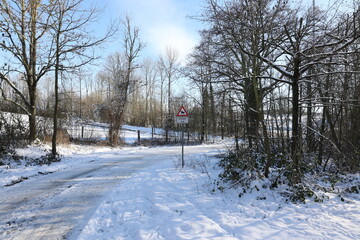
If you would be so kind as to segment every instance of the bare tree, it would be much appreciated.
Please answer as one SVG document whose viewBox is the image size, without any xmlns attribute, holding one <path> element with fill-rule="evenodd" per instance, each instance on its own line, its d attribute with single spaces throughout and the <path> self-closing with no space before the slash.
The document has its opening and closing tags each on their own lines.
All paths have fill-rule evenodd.
<svg viewBox="0 0 360 240">
<path fill-rule="evenodd" d="M 0 42 L 0 47 L 4 50 L 5 58 L 10 65 L 10 70 L 14 73 L 20 75 L 21 79 L 26 82 L 27 87 L 26 92 L 19 88 L 19 84 L 12 82 L 7 72 L 9 66 L 4 66 L 0 72 L 0 79 L 11 88 L 14 93 L 18 96 L 20 101 L 16 101 L 8 96 L 2 89 L 3 98 L 15 104 L 27 114 L 29 118 L 29 141 L 32 142 L 36 137 L 36 115 L 37 87 L 40 80 L 50 69 L 52 64 L 52 55 L 49 49 L 49 45 L 46 41 L 46 34 L 49 29 L 51 6 L 43 4 L 41 0 L 2 0 L 0 6 L 0 11 L 1 23 L 0 27 L 5 36 L 5 40 Z"/>
<path fill-rule="evenodd" d="M 5 40 L 0 42 L 0 46 L 4 51 L 4 56 L 9 64 L 0 69 L 0 78 L 3 83 L 1 87 L 3 98 L 13 103 L 29 116 L 29 141 L 32 142 L 36 137 L 36 126 L 38 83 L 45 75 L 51 71 L 55 70 L 55 84 L 58 85 L 58 77 L 60 68 L 72 69 L 86 64 L 95 58 L 93 54 L 88 52 L 90 48 L 98 45 L 114 33 L 114 28 L 108 31 L 103 38 L 96 37 L 87 29 L 88 24 L 96 20 L 100 12 L 95 9 L 86 10 L 81 7 L 83 0 L 56 0 L 48 2 L 44 2 L 40 0 L 1 0 L 0 11 L 1 22 L 0 29 L 4 34 Z M 19 83 L 11 81 L 9 71 L 14 75 L 20 76 L 20 80 L 26 83 L 27 89 L 21 89 Z M 19 99 L 11 98 L 4 90 L 5 85 L 9 86 Z M 55 109 L 54 117 L 56 117 L 57 109 Z"/>
<path fill-rule="evenodd" d="M 98 46 L 111 37 L 117 31 L 112 24 L 106 33 L 101 37 L 96 37 L 88 31 L 88 25 L 98 19 L 100 13 L 101 12 L 94 8 L 90 9 L 83 9 L 82 4 L 84 0 L 56 0 L 52 9 L 51 18 L 53 19 L 53 23 L 51 27 L 53 39 L 55 47 L 54 59 L 55 81 L 55 100 L 53 122 L 52 154 L 56 156 L 57 124 L 58 105 L 59 71 L 73 71 L 95 60 L 96 58 L 92 51 L 94 47 Z"/>
<path fill-rule="evenodd" d="M 167 79 L 168 89 L 168 99 L 167 108 L 168 112 L 167 113 L 165 126 L 166 134 L 166 141 L 168 141 L 168 132 L 171 128 L 173 125 L 174 120 L 172 116 L 171 110 L 172 98 L 171 100 L 172 95 L 172 91 L 171 87 L 173 82 L 177 79 L 177 74 L 179 69 L 178 54 L 174 49 L 170 47 L 166 47 L 164 55 L 160 56 L 159 63 L 160 67 L 164 73 L 166 81 Z"/>
<path fill-rule="evenodd" d="M 259 0 L 236 1 L 232 0 L 225 1 L 209 0 L 203 19 L 209 24 L 209 28 L 202 32 L 202 41 L 196 51 L 200 50 L 196 60 L 202 64 L 211 64 L 212 70 L 212 82 L 223 85 L 226 90 L 232 94 L 228 97 L 237 97 L 238 103 L 242 106 L 245 116 L 245 127 L 250 147 L 254 145 L 256 153 L 264 151 L 266 160 L 261 159 L 260 164 L 264 170 L 264 175 L 268 177 L 270 168 L 276 159 L 273 155 L 277 152 L 273 150 L 275 137 L 286 136 L 290 139 L 282 144 L 290 147 L 283 147 L 282 156 L 291 161 L 281 163 L 291 172 L 289 179 L 295 184 L 301 181 L 302 173 L 302 167 L 305 163 L 304 146 L 308 146 L 308 151 L 314 152 L 316 147 L 313 143 L 316 135 L 320 141 L 334 139 L 332 146 L 337 149 L 339 155 L 345 155 L 341 150 L 342 144 L 338 136 L 342 135 L 343 130 L 348 127 L 342 117 L 354 107 L 343 103 L 355 100 L 344 97 L 344 93 L 328 94 L 332 87 L 328 85 L 336 75 L 343 83 L 338 87 L 348 93 L 350 84 L 357 88 L 356 82 L 350 83 L 351 75 L 356 73 L 349 64 L 350 56 L 356 56 L 356 51 L 351 47 L 359 40 L 358 21 L 359 10 L 345 16 L 329 10 L 325 12 L 314 6 L 308 9 L 290 6 L 287 1 Z M 315 112 L 319 104 L 323 104 L 323 115 L 320 131 L 316 129 L 316 123 Z M 290 117 L 285 122 L 282 116 L 277 120 L 277 112 L 287 106 L 286 114 L 290 113 Z M 275 128 L 284 128 L 290 121 L 292 126 L 286 129 L 287 133 L 275 133 Z M 329 103 L 336 95 L 342 102 L 334 101 L 333 109 L 339 110 L 330 112 Z M 302 124 L 304 108 L 308 114 L 306 124 Z M 327 138 L 325 122 L 328 122 L 331 138 Z M 277 88 L 286 91 L 277 96 L 273 90 Z M 325 90 L 320 79 L 327 79 Z M 210 47 L 210 51 L 205 48 L 201 49 L 201 44 Z M 274 138 L 270 140 L 270 133 Z M 236 114 L 232 115 L 237 118 Z"/>
<path fill-rule="evenodd" d="M 160 83 L 160 121 L 160 125 L 163 129 L 165 126 L 164 118 L 164 114 L 165 108 L 164 110 L 165 92 L 165 82 L 166 80 L 164 67 L 163 69 L 162 65 L 160 59 L 159 59 L 157 63 L 158 80 Z"/>
<path fill-rule="evenodd" d="M 118 145 L 118 143 L 121 125 L 123 124 L 124 116 L 128 100 L 129 93 L 131 90 L 131 84 L 134 79 L 133 72 L 138 68 L 137 59 L 139 57 L 140 51 L 144 48 L 144 44 L 140 41 L 139 34 L 139 29 L 131 26 L 131 19 L 127 16 L 123 24 L 125 29 L 124 32 L 123 43 L 123 54 L 117 53 L 109 57 L 108 62 L 108 70 L 114 84 L 114 96 L 106 103 L 110 126 L 109 131 L 109 141 L 110 145 L 114 146 Z"/>
<path fill-rule="evenodd" d="M 150 59 L 146 60 L 145 61 L 143 65 L 144 72 L 145 88 L 145 121 L 144 119 L 145 125 L 147 125 L 155 126 L 155 108 L 154 103 L 155 83 L 156 73 L 154 64 Z"/>
<path fill-rule="evenodd" d="M 211 67 L 210 58 L 205 57 L 209 55 L 209 50 L 210 46 L 206 42 L 202 42 L 196 49 L 191 56 L 190 60 L 187 65 L 183 70 L 183 75 L 190 79 L 196 89 L 198 89 L 200 99 L 198 99 L 194 96 L 192 97 L 195 102 L 200 106 L 200 112 L 201 117 L 197 124 L 199 124 L 200 138 L 200 142 L 204 142 L 207 137 L 208 130 L 212 128 L 215 132 L 214 126 L 208 126 L 211 119 L 211 113 L 215 114 L 211 111 L 210 103 L 213 97 L 211 93 L 211 77 L 212 71 Z"/>
<path fill-rule="evenodd" d="M 265 175 L 268 176 L 272 157 L 267 127 L 265 123 L 263 98 L 275 87 L 276 83 L 268 75 L 269 68 L 255 55 L 259 54 L 267 58 L 273 54 L 273 48 L 266 42 L 268 37 L 276 32 L 283 13 L 286 9 L 285 1 L 262 0 L 258 1 L 251 0 L 247 1 L 229 1 L 221 2 L 214 0 L 209 0 L 205 15 L 203 20 L 210 23 L 210 28 L 202 32 L 202 42 L 198 49 L 200 52 L 198 57 L 212 67 L 213 82 L 222 84 L 229 93 L 231 92 L 238 98 L 244 111 L 246 136 L 248 140 L 249 149 L 261 147 L 266 155 L 266 159 Z"/>
<path fill-rule="evenodd" d="M 279 42 L 272 39 L 271 41 L 275 49 L 282 49 L 278 51 L 279 55 L 272 59 L 262 56 L 258 53 L 257 57 L 279 72 L 283 78 L 278 78 L 277 81 L 286 83 L 291 86 L 292 100 L 292 139 L 291 144 L 293 164 L 296 174 L 294 174 L 294 182 L 300 181 L 300 162 L 302 149 L 301 116 L 301 111 L 300 88 L 301 84 L 309 80 L 310 76 L 306 74 L 310 68 L 335 55 L 341 54 L 344 49 L 356 41 L 360 36 L 356 28 L 358 24 L 354 22 L 354 25 L 349 25 L 346 31 L 338 32 L 336 30 L 339 26 L 329 29 L 329 23 L 320 18 L 325 14 L 316 13 L 318 17 L 314 17 L 315 13 L 313 9 L 309 9 L 304 15 L 299 17 L 297 11 L 292 14 L 292 20 L 287 23 L 283 28 L 284 37 L 283 42 Z M 280 59 L 285 57 L 288 60 L 285 66 L 274 61 L 274 59 Z M 318 36 L 317 41 L 313 41 L 314 30 Z M 346 19 L 343 24 L 347 24 L 350 19 Z"/>
</svg>

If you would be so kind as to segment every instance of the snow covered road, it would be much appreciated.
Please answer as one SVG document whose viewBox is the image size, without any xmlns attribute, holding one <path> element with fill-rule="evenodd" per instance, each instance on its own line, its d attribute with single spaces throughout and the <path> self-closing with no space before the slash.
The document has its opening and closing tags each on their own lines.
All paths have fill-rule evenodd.
<svg viewBox="0 0 360 240">
<path fill-rule="evenodd" d="M 94 153 L 76 157 L 72 157 L 72 161 L 79 161 L 79 163 L 71 163 L 68 168 L 51 174 L 36 176 L 18 184 L 0 189 L 0 239 L 67 239 L 76 237 L 100 203 L 103 195 L 112 189 L 124 179 L 129 178 L 132 174 L 161 161 L 173 161 L 179 157 L 174 153 L 180 153 L 181 147 L 164 147 L 166 148 L 128 150 L 113 152 Z M 205 148 L 213 148 L 210 146 L 192 147 L 190 151 L 195 152 L 200 152 Z"/>
<path fill-rule="evenodd" d="M 131 240 L 192 239 L 203 240 L 261 239 L 281 240 L 285 239 L 338 240 L 347 240 L 360 239 L 360 199 L 358 194 L 342 194 L 337 191 L 325 193 L 324 202 L 319 203 L 309 199 L 306 204 L 295 204 L 285 201 L 280 191 L 262 187 L 263 181 L 256 180 L 251 183 L 255 188 L 240 197 L 239 189 L 231 188 L 217 182 L 218 175 L 222 170 L 218 165 L 218 155 L 227 147 L 225 143 L 209 145 L 185 146 L 185 167 L 181 169 L 181 146 L 148 148 L 138 147 L 120 149 L 103 147 L 70 145 L 61 149 L 63 161 L 46 166 L 35 166 L 13 165 L 8 167 L 0 166 L 0 239 L 26 239 L 109 240 Z M 22 156 L 36 155 L 36 147 L 20 150 Z M 20 179 L 24 181 L 8 187 Z"/>
</svg>

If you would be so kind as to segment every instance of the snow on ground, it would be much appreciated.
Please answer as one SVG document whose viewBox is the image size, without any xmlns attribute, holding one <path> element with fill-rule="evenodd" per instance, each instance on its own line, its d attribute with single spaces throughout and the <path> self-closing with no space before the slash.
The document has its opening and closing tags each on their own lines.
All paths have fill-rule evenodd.
<svg viewBox="0 0 360 240">
<path fill-rule="evenodd" d="M 305 204 L 298 204 L 286 203 L 278 193 L 259 187 L 259 191 L 248 192 L 240 198 L 238 190 L 226 188 L 220 192 L 216 183 L 217 177 L 221 170 L 217 165 L 219 151 L 215 147 L 200 154 L 190 150 L 200 150 L 203 146 L 185 147 L 185 159 L 186 165 L 183 170 L 180 166 L 180 153 L 174 152 L 175 148 L 168 148 L 177 158 L 162 162 L 135 174 L 130 178 L 123 181 L 115 189 L 104 196 L 103 200 L 90 218 L 77 239 L 89 240 L 108 239 L 147 239 L 220 239 L 317 239 L 360 239 L 360 195 L 348 195 L 344 200 L 334 193 L 327 193 L 327 198 L 322 204 L 309 201 Z M 113 158 L 121 154 L 131 154 L 131 152 L 141 151 L 144 147 L 115 148 L 91 146 L 68 145 L 59 147 L 60 153 L 63 157 L 63 161 L 46 166 L 26 166 L 20 162 L 14 165 L 0 167 L 0 189 L 12 183 L 25 180 L 30 177 L 63 170 L 97 158 Z M 18 154 L 29 156 L 41 156 L 44 150 L 51 148 L 46 145 L 40 145 L 17 150 Z M 129 128 L 129 132 L 124 134 L 128 142 L 136 138 L 136 129 Z"/>
<path fill-rule="evenodd" d="M 81 138 L 81 134 L 84 138 L 101 140 L 103 141 L 106 140 L 108 133 L 108 125 L 104 123 L 86 123 L 73 121 L 67 128 L 68 131 L 71 137 L 76 138 Z M 140 139 L 146 139 L 162 137 L 164 134 L 164 130 L 159 128 L 152 129 L 147 127 L 136 127 L 128 125 L 122 125 L 121 137 L 125 142 L 127 144 L 132 144 L 138 141 L 138 130 L 140 133 Z M 153 135 L 152 133 L 153 130 Z"/>
<path fill-rule="evenodd" d="M 257 192 L 246 194 L 240 198 L 237 189 L 228 189 L 223 192 L 212 190 L 216 188 L 214 181 L 220 170 L 215 163 L 219 160 L 213 156 L 219 152 L 208 152 L 207 156 L 196 154 L 190 154 L 186 156 L 186 167 L 182 169 L 178 167 L 179 163 L 164 162 L 137 174 L 126 180 L 113 191 L 106 196 L 83 230 L 79 238 L 83 240 L 94 239 L 210 239 L 282 239 L 360 239 L 360 198 L 355 196 L 344 202 L 335 194 L 329 194 L 329 199 L 321 203 L 309 202 L 305 204 L 299 204 L 285 203 L 280 195 L 265 189 L 261 189 Z"/>
<path fill-rule="evenodd" d="M 109 156 L 119 154 L 127 154 L 132 151 L 135 151 L 135 148 L 128 147 L 119 149 L 109 147 L 71 145 L 59 145 L 57 148 L 58 152 L 62 157 L 62 161 L 60 162 L 49 165 L 35 166 L 29 166 L 25 160 L 20 160 L 4 165 L 0 166 L 0 187 L 11 185 L 25 180 L 29 178 L 62 170 L 87 160 L 90 158 L 96 158 Z M 16 154 L 30 158 L 38 158 L 51 151 L 51 146 L 47 144 L 41 144 L 40 144 L 17 149 L 16 150 Z M 142 135 L 142 139 L 148 139 L 152 137 L 151 133 L 151 129 L 134 127 L 125 125 L 121 134 L 127 144 L 132 144 L 137 141 L 137 130 L 140 130 Z M 107 127 L 101 124 L 85 127 L 85 137 L 90 138 L 95 138 L 101 140 L 105 140 L 107 132 Z M 81 125 L 75 125 L 68 129 L 73 138 L 81 135 Z M 155 132 L 159 135 L 161 133 L 160 129 L 156 129 Z M 75 158 L 77 162 L 73 162 Z M 136 149 L 141 149 L 141 147 Z"/>
</svg>

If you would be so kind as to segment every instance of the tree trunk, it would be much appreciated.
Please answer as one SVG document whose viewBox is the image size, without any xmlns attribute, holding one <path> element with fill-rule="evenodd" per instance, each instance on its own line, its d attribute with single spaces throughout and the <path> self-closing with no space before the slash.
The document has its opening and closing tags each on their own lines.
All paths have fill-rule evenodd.
<svg viewBox="0 0 360 240">
<path fill-rule="evenodd" d="M 57 122 L 58 114 L 57 116 L 58 108 L 58 73 L 59 69 L 58 62 L 55 71 L 55 100 L 53 118 L 53 127 L 52 146 L 52 155 L 55 156 L 56 156 L 57 152 L 57 132 L 58 126 Z"/>
<path fill-rule="evenodd" d="M 210 114 L 211 124 L 213 138 L 217 133 L 216 124 L 216 117 L 215 106 L 214 91 L 211 82 L 209 83 L 210 85 Z"/>
<path fill-rule="evenodd" d="M 57 140 L 58 120 L 58 100 L 59 102 L 58 95 L 58 84 L 59 80 L 60 60 L 60 36 L 62 27 L 62 23 L 63 13 L 61 4 L 59 4 L 59 17 L 57 27 L 55 34 L 56 39 L 55 41 L 56 47 L 55 68 L 55 78 L 54 89 L 55 101 L 54 105 L 53 122 L 53 126 L 52 147 L 52 154 L 54 158 L 57 154 Z"/>
<path fill-rule="evenodd" d="M 298 79 L 294 78 L 292 85 L 292 108 L 293 106 L 292 113 L 292 142 L 291 146 L 292 154 L 293 167 L 295 171 L 293 178 L 294 183 L 296 183 L 300 182 L 300 171 L 299 166 L 301 150 L 300 145 L 299 121 L 299 92 Z"/>
<path fill-rule="evenodd" d="M 313 114 L 312 109 L 312 84 L 309 80 L 307 83 L 307 90 L 306 94 L 308 99 L 307 100 L 307 110 L 306 108 L 307 114 L 307 120 L 306 137 L 307 147 L 308 153 L 311 153 L 315 151 L 314 136 L 312 121 Z M 312 72 L 314 72 L 313 69 Z"/>
<path fill-rule="evenodd" d="M 36 110 L 37 109 L 33 108 L 29 116 L 28 115 L 29 123 L 29 142 L 30 144 L 33 143 L 36 138 Z"/>
<path fill-rule="evenodd" d="M 221 104 L 221 112 L 220 119 L 221 135 L 221 139 L 224 140 L 225 130 L 225 124 L 224 117 L 225 119 L 224 113 L 225 115 L 225 108 L 226 102 L 225 97 L 225 93 L 223 93 Z"/>
</svg>

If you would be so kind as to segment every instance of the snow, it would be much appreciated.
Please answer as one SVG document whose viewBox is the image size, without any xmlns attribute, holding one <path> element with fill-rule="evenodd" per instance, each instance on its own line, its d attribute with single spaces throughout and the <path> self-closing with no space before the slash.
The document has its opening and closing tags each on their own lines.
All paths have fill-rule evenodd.
<svg viewBox="0 0 360 240">
<path fill-rule="evenodd" d="M 60 153 L 63 157 L 61 162 L 40 166 L 26 166 L 22 162 L 12 165 L 0 167 L 0 194 L 13 186 L 5 187 L 16 181 L 25 181 L 29 178 L 40 178 L 46 174 L 76 167 L 89 162 L 116 158 L 141 152 L 149 153 L 149 157 L 158 158 L 156 163 L 125 178 L 110 191 L 106 193 L 85 222 L 79 234 L 70 237 L 70 239 L 88 240 L 107 239 L 211 239 L 282 239 L 360 239 L 360 198 L 358 194 L 349 194 L 343 199 L 336 193 L 327 193 L 323 203 L 309 201 L 305 204 L 296 204 L 285 202 L 278 192 L 262 188 L 260 182 L 253 182 L 259 189 L 239 196 L 239 190 L 230 188 L 225 184 L 219 189 L 217 176 L 221 171 L 217 164 L 219 155 L 228 148 L 224 142 L 211 145 L 185 146 L 185 167 L 181 169 L 181 152 L 179 146 L 150 148 L 138 147 L 112 148 L 108 147 L 71 145 L 58 146 Z M 39 145 L 17 150 L 17 153 L 26 156 L 41 156 L 45 151 L 51 148 L 47 145 Z M 151 137 L 151 131 L 128 126 L 129 132 L 124 134 L 128 142 L 136 138 L 136 130 L 142 131 L 146 137 Z M 173 156 L 163 160 L 159 152 Z"/>
<path fill-rule="evenodd" d="M 355 239 L 360 239 L 360 199 L 355 197 L 347 202 L 343 202 L 334 194 L 329 194 L 329 199 L 323 203 L 309 202 L 305 204 L 299 204 L 285 203 L 281 196 L 269 190 L 261 189 L 257 192 L 246 194 L 240 198 L 237 189 L 228 189 L 223 192 L 219 191 L 212 191 L 215 187 L 214 180 L 220 171 L 216 164 L 218 159 L 214 156 L 219 152 L 211 151 L 205 154 L 190 154 L 186 156 L 187 166 L 183 169 L 179 168 L 177 163 L 163 162 L 137 174 L 123 182 L 113 191 L 108 194 L 88 222 L 78 239 L 220 239 Z"/>
<path fill-rule="evenodd" d="M 69 133 L 71 137 L 76 138 L 81 137 L 81 133 L 83 128 L 83 137 L 86 138 L 102 140 L 102 141 L 106 140 L 108 133 L 108 124 L 90 123 L 85 123 L 78 121 L 79 122 L 74 121 L 67 128 Z M 154 133 L 152 136 L 152 129 L 145 127 L 136 127 L 128 125 L 123 125 L 122 127 L 121 136 L 125 141 L 126 144 L 132 144 L 138 141 L 138 132 L 139 130 L 141 139 L 145 139 L 156 138 L 164 134 L 164 130 L 159 128 L 154 128 Z"/>
</svg>

